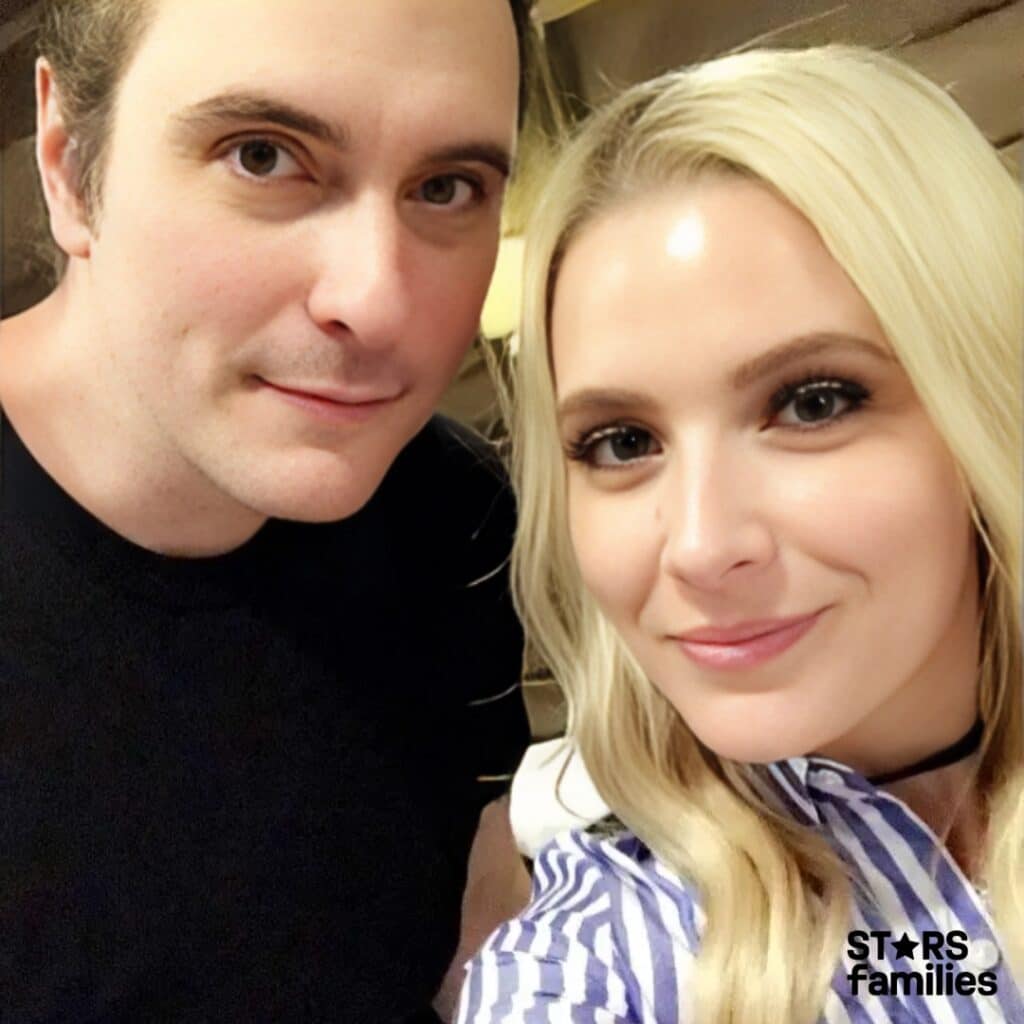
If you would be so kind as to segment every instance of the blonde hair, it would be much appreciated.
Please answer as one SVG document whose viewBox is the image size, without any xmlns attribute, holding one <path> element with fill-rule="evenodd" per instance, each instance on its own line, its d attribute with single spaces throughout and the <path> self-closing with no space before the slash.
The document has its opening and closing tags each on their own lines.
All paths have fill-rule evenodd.
<svg viewBox="0 0 1024 1024">
<path fill-rule="evenodd" d="M 763 767 L 725 762 L 699 745 L 674 710 L 649 681 L 582 585 L 568 535 L 564 471 L 556 426 L 548 331 L 551 296 L 562 256 L 583 225 L 618 202 L 710 173 L 742 174 L 767 184 L 809 220 L 875 312 L 928 413 L 961 467 L 983 556 L 980 700 L 986 726 L 977 785 L 986 798 L 990 824 L 983 872 L 1011 963 L 1024 970 L 1024 712 L 1019 616 L 1021 593 L 1021 194 L 972 122 L 943 91 L 893 58 L 854 47 L 829 46 L 798 51 L 753 51 L 720 59 L 631 88 L 591 119 L 564 154 L 533 217 L 527 246 L 523 333 L 515 373 L 513 464 L 521 521 L 512 563 L 517 601 L 532 643 L 568 695 L 570 732 L 606 803 L 660 858 L 697 886 L 708 921 L 696 965 L 693 1019 L 721 1024 L 796 1024 L 818 1020 L 841 953 L 851 914 L 851 883 L 840 860 L 823 839 L 779 814 L 763 794 Z"/>
</svg>

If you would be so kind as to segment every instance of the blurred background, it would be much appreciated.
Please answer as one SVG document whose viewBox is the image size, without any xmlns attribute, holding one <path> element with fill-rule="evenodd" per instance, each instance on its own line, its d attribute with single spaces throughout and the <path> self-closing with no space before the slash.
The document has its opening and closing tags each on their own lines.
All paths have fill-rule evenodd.
<svg viewBox="0 0 1024 1024">
<path fill-rule="evenodd" d="M 960 103 L 1014 172 L 1021 174 L 1024 113 L 1024 0 L 733 0 L 538 0 L 535 11 L 550 69 L 537 83 L 540 93 L 524 135 L 521 162 L 523 170 L 508 204 L 506 235 L 484 317 L 484 340 L 472 350 L 444 401 L 444 411 L 489 433 L 496 429 L 497 411 L 483 356 L 487 345 L 498 351 L 515 328 L 522 226 L 559 132 L 625 86 L 683 64 L 759 44 L 787 46 L 831 42 L 852 42 L 892 50 L 949 91 Z M 39 257 L 39 239 L 45 235 L 33 161 L 33 65 L 39 0 L 0 0 L 0 185 L 2 189 L 0 313 L 11 316 L 42 298 L 51 286 L 45 261 Z M 530 713 L 538 737 L 556 735 L 561 727 L 560 704 L 552 688 L 539 679 L 529 692 Z"/>
</svg>

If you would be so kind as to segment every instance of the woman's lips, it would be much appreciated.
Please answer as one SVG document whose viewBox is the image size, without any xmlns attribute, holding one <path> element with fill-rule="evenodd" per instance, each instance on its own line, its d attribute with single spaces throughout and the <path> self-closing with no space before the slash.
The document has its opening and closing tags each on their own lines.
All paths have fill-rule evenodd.
<svg viewBox="0 0 1024 1024">
<path fill-rule="evenodd" d="M 709 627 L 692 631 L 674 638 L 687 656 L 702 666 L 719 669 L 744 669 L 756 666 L 783 652 L 793 645 L 814 626 L 826 608 L 808 615 L 778 620 L 763 620 L 730 627 Z"/>
</svg>

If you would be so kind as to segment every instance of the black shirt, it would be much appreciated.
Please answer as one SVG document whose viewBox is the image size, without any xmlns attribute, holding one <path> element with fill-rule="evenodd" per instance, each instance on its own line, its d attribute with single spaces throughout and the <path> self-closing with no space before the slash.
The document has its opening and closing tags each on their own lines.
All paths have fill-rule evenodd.
<svg viewBox="0 0 1024 1024">
<path fill-rule="evenodd" d="M 35 462 L 7 421 L 2 426 L 0 521 L 0 1022 L 396 1022 L 411 1019 L 428 1005 L 455 949 L 467 854 L 480 808 L 497 793 L 476 778 L 511 772 L 528 737 L 518 680 L 522 637 L 508 597 L 506 564 L 514 511 L 502 477 L 477 440 L 437 417 L 407 446 L 366 508 L 343 522 L 319 525 L 270 521 L 243 548 L 215 558 L 176 560 L 129 544 L 78 506 Z"/>
</svg>

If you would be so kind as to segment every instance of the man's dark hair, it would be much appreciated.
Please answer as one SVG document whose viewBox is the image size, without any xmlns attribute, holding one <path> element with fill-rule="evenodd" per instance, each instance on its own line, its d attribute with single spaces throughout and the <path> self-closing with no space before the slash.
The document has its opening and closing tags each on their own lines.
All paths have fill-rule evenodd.
<svg viewBox="0 0 1024 1024">
<path fill-rule="evenodd" d="M 156 0 L 44 0 L 38 52 L 50 62 L 59 89 L 61 110 L 69 135 L 75 140 L 75 157 L 79 191 L 88 218 L 92 221 L 100 207 L 104 171 L 118 86 L 154 15 Z M 530 68 L 535 55 L 530 19 L 533 0 L 509 0 L 516 30 L 520 59 L 520 124 L 527 100 Z"/>
<path fill-rule="evenodd" d="M 520 75 L 519 80 L 519 122 L 521 127 L 529 100 L 531 75 L 538 57 L 536 50 L 537 38 L 533 31 L 530 19 L 530 12 L 536 0 L 509 0 L 515 25 L 519 54 Z"/>
</svg>

